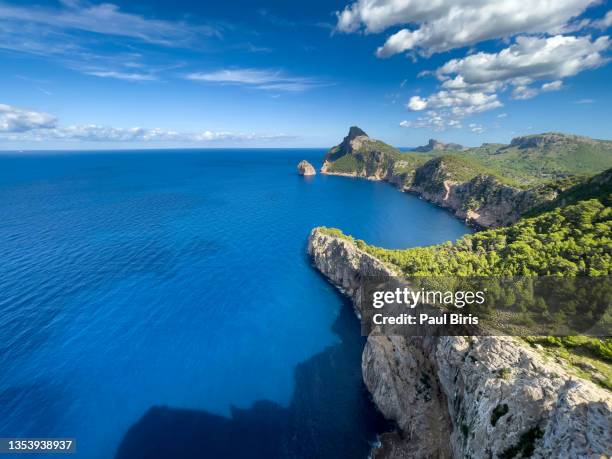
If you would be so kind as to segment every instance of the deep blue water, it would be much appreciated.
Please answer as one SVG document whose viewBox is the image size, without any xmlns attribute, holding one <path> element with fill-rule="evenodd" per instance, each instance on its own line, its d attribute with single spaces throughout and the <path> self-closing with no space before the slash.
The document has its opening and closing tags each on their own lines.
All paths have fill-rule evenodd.
<svg viewBox="0 0 612 459">
<path fill-rule="evenodd" d="M 319 225 L 334 226 L 374 244 L 395 248 L 437 243 L 459 237 L 469 230 L 446 212 L 386 184 L 339 177 L 300 178 L 294 171 L 298 161 L 305 158 L 319 166 L 323 150 L 215 150 L 191 151 L 0 155 L 0 436 L 77 437 L 78 457 L 111 458 L 121 445 L 119 457 L 136 457 L 153 442 L 159 455 L 173 444 L 160 444 L 165 434 L 184 446 L 186 456 L 204 446 L 213 457 L 225 448 L 264 446 L 274 441 L 269 432 L 287 431 L 276 438 L 284 455 L 351 457 L 365 452 L 376 428 L 360 376 L 361 339 L 358 324 L 342 297 L 311 267 L 305 251 L 309 229 Z"/>
</svg>

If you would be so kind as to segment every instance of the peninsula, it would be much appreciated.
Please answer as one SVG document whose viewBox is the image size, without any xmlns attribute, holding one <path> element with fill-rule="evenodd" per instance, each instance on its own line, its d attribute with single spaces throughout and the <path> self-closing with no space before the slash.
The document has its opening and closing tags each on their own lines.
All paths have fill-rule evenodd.
<svg viewBox="0 0 612 459">
<path fill-rule="evenodd" d="M 359 315 L 360 280 L 365 277 L 388 278 L 401 275 L 502 276 L 522 275 L 605 276 L 612 272 L 612 256 L 609 251 L 612 228 L 612 176 L 610 143 L 554 133 L 514 139 L 509 146 L 484 146 L 458 155 L 424 156 L 420 153 L 404 154 L 381 141 L 370 139 L 361 129 L 353 127 L 343 141 L 327 153 L 321 172 L 388 181 L 402 190 L 412 192 L 488 229 L 447 244 L 394 251 L 369 245 L 335 229 L 315 228 L 308 239 L 308 251 L 315 267 L 352 300 Z M 447 336 L 415 337 L 369 335 L 363 352 L 362 371 L 364 381 L 382 415 L 396 424 L 396 430 L 382 434 L 380 447 L 372 451 L 375 458 L 420 457 L 512 458 L 517 457 L 605 457 L 612 442 L 612 340 L 580 336 L 523 338 L 497 336 L 475 337 Z M 506 174 L 500 174 L 501 164 L 522 152 L 527 157 Z M 511 177 L 517 170 L 533 170 L 520 184 Z M 534 168 L 544 157 L 549 159 L 547 172 Z M 571 157 L 583 154 L 580 166 L 572 167 Z M 496 151 L 496 158 L 489 157 L 488 151 Z"/>
</svg>

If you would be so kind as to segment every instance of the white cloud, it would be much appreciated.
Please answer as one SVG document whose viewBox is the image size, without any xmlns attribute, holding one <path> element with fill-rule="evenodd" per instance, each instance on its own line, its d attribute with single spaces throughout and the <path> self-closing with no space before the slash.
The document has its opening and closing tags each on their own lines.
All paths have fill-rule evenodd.
<svg viewBox="0 0 612 459">
<path fill-rule="evenodd" d="M 585 98 L 577 100 L 573 103 L 580 104 L 590 104 L 595 103 L 595 100 L 590 98 Z"/>
<path fill-rule="evenodd" d="M 461 122 L 457 119 L 450 118 L 448 112 L 440 112 L 431 110 L 426 112 L 422 115 L 413 120 L 405 120 L 400 122 L 400 126 L 406 128 L 428 129 L 435 131 L 443 131 L 450 128 L 459 129 L 463 127 Z"/>
<path fill-rule="evenodd" d="M 497 117 L 498 118 L 506 118 L 508 116 L 507 113 L 500 113 L 502 114 L 498 114 Z"/>
<path fill-rule="evenodd" d="M 557 35 L 549 38 L 527 37 L 518 37 L 515 43 L 497 53 L 476 53 L 461 59 L 452 59 L 436 71 L 437 77 L 444 81 L 443 86 L 448 88 L 457 87 L 468 89 L 481 90 L 485 87 L 492 91 L 508 83 L 525 86 L 535 80 L 557 80 L 573 76 L 582 71 L 599 67 L 609 61 L 603 54 L 610 46 L 609 37 L 603 36 L 593 40 L 589 37 L 581 37 Z"/>
<path fill-rule="evenodd" d="M 4 104 L 0 104 L 0 133 L 17 133 L 26 132 L 35 129 L 47 129 L 55 127 L 57 119 L 47 113 L 30 110 L 20 108 Z"/>
<path fill-rule="evenodd" d="M 377 51 L 378 57 L 386 57 L 406 51 L 416 51 L 424 55 L 472 45 L 489 39 L 509 37 L 523 33 L 554 33 L 563 30 L 572 19 L 584 12 L 587 7 L 598 0 L 531 0 L 528 5 L 516 0 L 466 0 L 459 2 L 455 0 L 358 0 L 337 13 L 337 30 L 348 33 L 363 30 L 367 33 L 375 33 L 383 31 L 390 27 L 405 24 L 412 25 L 393 34 Z"/>
<path fill-rule="evenodd" d="M 544 83 L 541 87 L 541 91 L 546 92 L 557 91 L 562 89 L 563 87 L 563 81 L 559 80 L 558 80 L 547 83 Z"/>
<path fill-rule="evenodd" d="M 158 79 L 154 75 L 141 73 L 125 72 L 105 70 L 105 71 L 98 70 L 98 71 L 93 70 L 89 71 L 84 71 L 86 74 L 99 77 L 106 78 L 110 78 L 128 81 L 153 81 Z"/>
<path fill-rule="evenodd" d="M 245 68 L 243 69 L 224 69 L 211 72 L 197 72 L 186 75 L 186 79 L 202 82 L 229 84 L 237 84 L 251 86 L 259 89 L 268 90 L 294 92 L 298 92 L 329 85 L 313 78 L 305 77 L 288 76 L 277 70 L 257 69 Z"/>
<path fill-rule="evenodd" d="M 265 134 L 223 131 L 215 131 L 207 130 L 196 132 L 180 132 L 155 128 L 143 128 L 139 127 L 125 128 L 94 125 L 73 125 L 64 127 L 57 127 L 46 129 L 33 129 L 13 132 L 6 135 L 0 135 L 0 139 L 15 141 L 33 141 L 37 142 L 52 141 L 89 142 L 147 143 L 164 142 L 171 142 L 183 144 L 201 144 L 221 142 L 268 141 L 273 141 L 293 139 L 295 137 L 282 134 Z"/>
<path fill-rule="evenodd" d="M 483 133 L 485 129 L 484 128 L 482 125 L 474 123 L 470 123 L 468 127 L 469 127 L 470 131 L 474 133 L 479 134 Z"/>
<path fill-rule="evenodd" d="M 160 44 L 166 46 L 178 46 L 185 45 L 199 36 L 210 36 L 219 34 L 218 30 L 209 26 L 199 26 L 188 24 L 184 22 L 175 22 L 148 18 L 141 15 L 122 12 L 118 6 L 110 3 L 90 4 L 77 1 L 63 2 L 64 8 L 56 9 L 29 6 L 23 7 L 0 3 L 0 20 L 5 21 L 16 21 L 25 24 L 34 24 L 51 28 L 52 30 L 63 29 L 77 30 L 99 34 L 127 37 L 149 43 Z"/>
<path fill-rule="evenodd" d="M 295 137 L 282 134 L 269 134 L 206 130 L 193 132 L 181 132 L 157 128 L 150 128 L 134 127 L 128 128 L 103 126 L 91 124 L 85 125 L 58 126 L 56 118 L 46 113 L 28 110 L 0 103 L 0 139 L 15 141 L 33 141 L 40 142 L 58 140 L 81 142 L 169 142 L 198 144 L 212 142 L 272 141 L 293 139 Z"/>
<path fill-rule="evenodd" d="M 598 20 L 594 21 L 592 25 L 597 28 L 604 29 L 608 28 L 612 26 L 612 10 L 608 11 L 604 17 Z"/>
<path fill-rule="evenodd" d="M 419 96 L 412 96 L 406 106 L 413 111 L 419 111 L 427 109 L 435 109 L 446 108 L 450 109 L 453 115 L 461 117 L 481 112 L 500 107 L 503 105 L 498 99 L 496 94 L 486 94 L 481 92 L 453 91 L 442 90 L 435 93 L 428 97 L 423 98 Z"/>
<path fill-rule="evenodd" d="M 531 37 L 518 37 L 515 43 L 497 53 L 487 53 L 481 52 L 458 59 L 451 59 L 434 73 L 441 82 L 441 89 L 426 97 L 416 95 L 410 98 L 407 107 L 413 111 L 446 109 L 448 116 L 459 118 L 501 107 L 500 94 L 511 88 L 510 98 L 518 100 L 523 100 L 532 98 L 543 92 L 557 91 L 563 88 L 563 78 L 570 77 L 585 70 L 596 68 L 608 62 L 605 52 L 610 46 L 609 36 L 602 36 L 593 41 L 590 37 L 558 36 L 545 38 Z"/>
<path fill-rule="evenodd" d="M 515 86 L 512 91 L 511 98 L 518 100 L 526 100 L 535 97 L 540 93 L 537 89 L 527 86 L 523 85 Z"/>
</svg>

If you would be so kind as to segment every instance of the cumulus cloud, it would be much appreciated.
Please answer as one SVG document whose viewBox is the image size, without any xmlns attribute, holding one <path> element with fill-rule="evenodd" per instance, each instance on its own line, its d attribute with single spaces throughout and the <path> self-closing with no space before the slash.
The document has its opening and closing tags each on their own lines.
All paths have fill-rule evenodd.
<svg viewBox="0 0 612 459">
<path fill-rule="evenodd" d="M 438 110 L 437 117 L 445 116 L 456 119 L 491 110 L 503 106 L 500 95 L 505 91 L 510 89 L 510 98 L 517 100 L 531 99 L 541 93 L 561 90 L 564 86 L 563 79 L 577 74 L 583 71 L 599 67 L 609 61 L 604 52 L 610 48 L 610 38 L 605 35 L 594 40 L 588 36 L 582 37 L 557 35 L 552 37 L 518 37 L 515 43 L 497 53 L 479 52 L 460 59 L 452 59 L 433 72 L 441 83 L 440 90 L 428 96 L 417 95 L 410 98 L 406 107 L 411 111 Z M 419 124 L 428 123 L 436 127 L 447 126 L 446 122 L 433 123 L 429 118 Z"/>
<path fill-rule="evenodd" d="M 420 116 L 413 120 L 405 120 L 400 122 L 400 126 L 406 128 L 426 129 L 436 131 L 444 131 L 450 128 L 459 129 L 463 127 L 460 120 L 449 117 L 449 113 L 430 110 L 425 112 L 423 116 Z"/>
<path fill-rule="evenodd" d="M 461 117 L 497 108 L 503 105 L 498 99 L 496 94 L 486 94 L 481 92 L 453 91 L 442 90 L 435 93 L 428 97 L 423 98 L 419 96 L 412 96 L 406 106 L 413 111 L 419 111 L 427 109 L 433 109 L 448 108 L 453 115 Z"/>
<path fill-rule="evenodd" d="M 509 83 L 519 86 L 525 86 L 534 80 L 558 80 L 575 75 L 585 70 L 599 67 L 609 60 L 603 53 L 610 47 L 610 37 L 602 36 L 593 41 L 590 36 L 582 37 L 557 35 L 549 38 L 529 37 L 518 37 L 515 43 L 497 53 L 476 53 L 461 59 L 452 59 L 435 71 L 438 78 L 444 81 L 443 87 L 451 89 L 465 89 L 494 91 Z"/>
<path fill-rule="evenodd" d="M 523 33 L 554 33 L 563 30 L 572 19 L 583 13 L 588 6 L 597 2 L 597 0 L 530 0 L 528 7 L 522 2 L 514 0 L 466 0 L 459 2 L 452 0 L 358 0 L 337 13 L 337 30 L 348 33 L 363 30 L 367 33 L 375 33 L 383 31 L 390 27 L 405 24 L 412 26 L 393 33 L 377 51 L 378 57 L 387 57 L 406 51 L 414 51 L 426 55 L 472 45 L 489 39 L 509 37 Z"/>
<path fill-rule="evenodd" d="M 29 131 L 35 129 L 47 129 L 55 127 L 56 123 L 56 118 L 46 113 L 24 109 L 4 104 L 0 104 L 0 133 L 20 133 Z"/>
<path fill-rule="evenodd" d="M 612 26 L 612 10 L 608 11 L 604 17 L 598 20 L 594 21 L 592 25 L 597 28 L 604 29 L 608 28 Z"/>
<path fill-rule="evenodd" d="M 128 128 L 103 126 L 91 124 L 81 125 L 59 126 L 55 117 L 46 113 L 28 110 L 0 103 L 0 139 L 15 141 L 41 141 L 60 140 L 82 142 L 169 142 L 198 144 L 203 143 L 228 141 L 232 142 L 290 140 L 293 136 L 282 134 L 269 134 L 205 130 L 193 132 L 181 132 L 157 128 L 150 128 L 134 127 Z"/>
<path fill-rule="evenodd" d="M 207 130 L 196 132 L 180 132 L 155 128 L 144 128 L 138 127 L 124 128 L 94 125 L 74 125 L 63 127 L 56 127 L 48 129 L 33 129 L 21 131 L 14 131 L 9 135 L 0 136 L 2 138 L 14 141 L 21 140 L 43 142 L 41 141 L 59 140 L 81 142 L 117 142 L 126 143 L 135 142 L 144 143 L 169 142 L 195 144 L 210 143 L 226 141 L 232 142 L 288 140 L 295 137 L 282 134 L 265 134 Z"/>
<path fill-rule="evenodd" d="M 228 84 L 239 84 L 265 90 L 295 92 L 299 92 L 318 87 L 327 86 L 327 84 L 314 78 L 294 76 L 289 76 L 278 70 L 243 68 L 245 69 L 223 69 L 211 72 L 197 72 L 186 75 L 186 79 L 202 82 Z"/>
</svg>

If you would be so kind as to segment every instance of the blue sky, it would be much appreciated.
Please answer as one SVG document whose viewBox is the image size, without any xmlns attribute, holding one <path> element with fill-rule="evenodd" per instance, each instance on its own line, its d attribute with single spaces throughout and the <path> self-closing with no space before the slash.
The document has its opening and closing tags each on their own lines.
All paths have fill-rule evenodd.
<svg viewBox="0 0 612 459">
<path fill-rule="evenodd" d="M 223 2 L 167 0 L 100 3 L 80 0 L 0 2 L 0 149 L 67 149 L 195 147 L 327 147 L 340 141 L 350 125 L 358 125 L 371 135 L 398 146 L 417 146 L 431 137 L 473 146 L 486 142 L 508 142 L 513 136 L 555 130 L 610 139 L 612 67 L 609 63 L 611 15 L 609 3 L 587 0 L 532 0 L 528 9 L 518 0 L 400 0 Z"/>
</svg>

